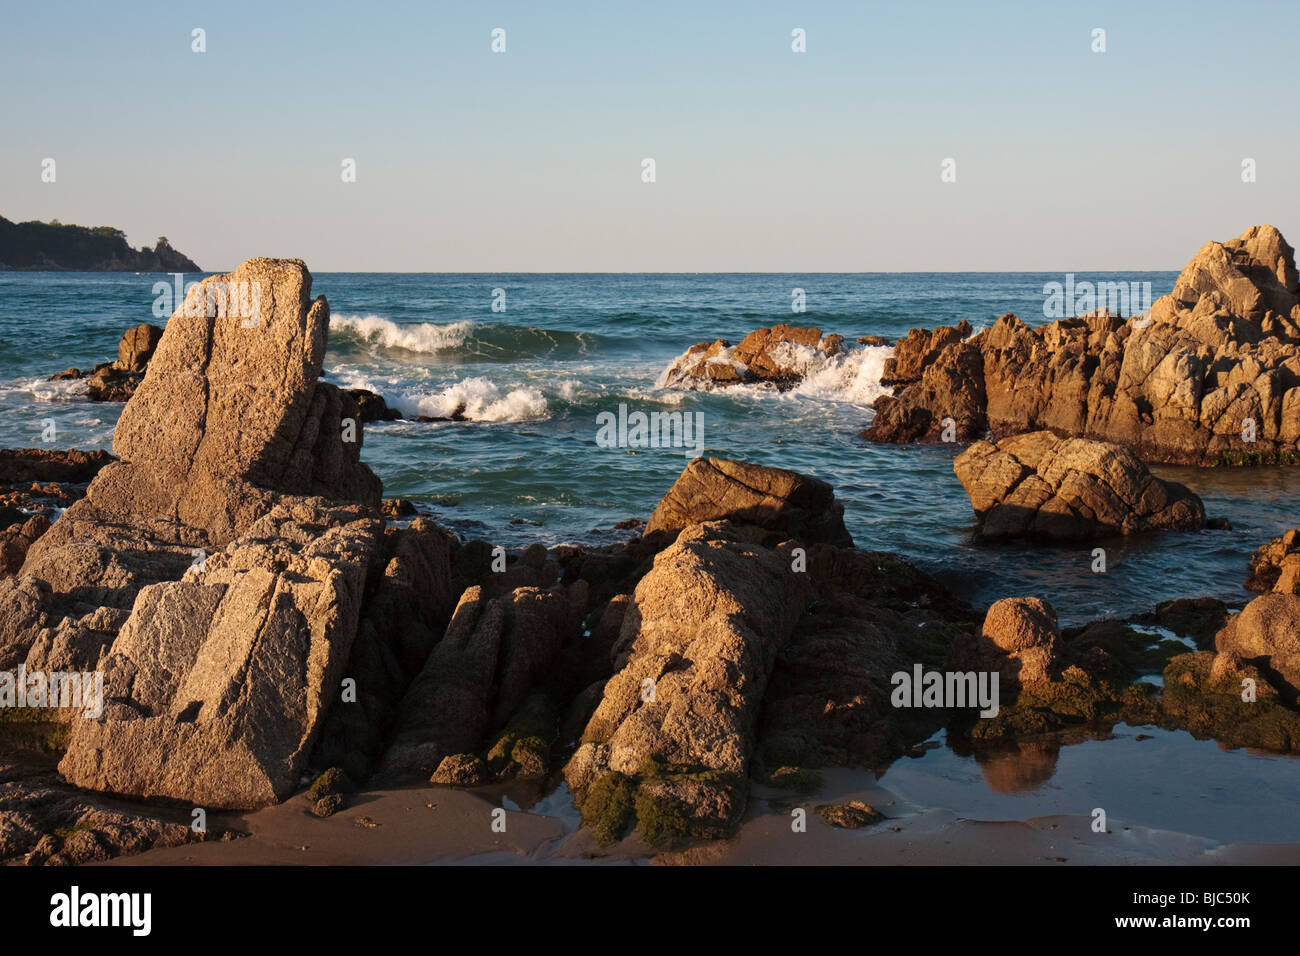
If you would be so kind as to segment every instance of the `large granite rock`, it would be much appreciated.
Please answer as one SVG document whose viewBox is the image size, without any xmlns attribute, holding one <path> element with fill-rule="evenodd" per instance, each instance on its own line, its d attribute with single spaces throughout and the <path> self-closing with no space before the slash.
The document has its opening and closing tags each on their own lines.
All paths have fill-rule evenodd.
<svg viewBox="0 0 1300 956">
<path fill-rule="evenodd" d="M 101 665 L 108 704 L 101 719 L 73 720 L 60 770 L 69 782 L 85 788 L 144 797 L 170 797 L 213 808 L 251 808 L 285 799 L 296 787 L 328 708 L 341 694 L 341 680 L 356 631 L 367 571 L 378 531 L 378 520 L 360 506 L 334 506 L 311 500 L 279 504 L 228 549 L 207 559 L 206 568 L 189 570 L 182 580 L 142 587 L 129 617 Z"/>
<path fill-rule="evenodd" d="M 369 576 L 391 557 L 380 544 L 379 481 L 358 458 L 363 433 L 354 403 L 336 388 L 318 381 L 327 340 L 328 306 L 310 295 L 311 277 L 300 260 L 253 259 L 192 289 L 157 343 L 143 380 L 121 415 L 113 440 L 119 460 L 100 469 L 83 497 L 29 546 L 18 577 L 0 582 L 0 665 L 25 664 L 29 670 L 103 670 L 109 703 L 102 718 L 72 720 L 61 771 L 78 786 L 134 796 L 163 796 L 211 807 L 255 807 L 283 798 L 299 783 L 351 657 Z M 231 314 L 223 305 L 237 288 L 252 289 L 257 315 Z M 123 366 L 142 364 L 152 336 L 138 333 L 124 349 Z"/>
<path fill-rule="evenodd" d="M 544 682 L 564 646 L 579 633 L 588 594 L 584 581 L 569 587 L 558 585 L 545 589 L 522 586 L 493 599 L 478 584 L 467 589 L 459 600 L 443 638 L 438 642 L 402 700 L 399 726 L 383 762 L 383 772 L 395 776 L 419 775 L 428 778 L 447 756 L 480 750 L 490 732 L 504 727 L 532 690 Z"/>
<path fill-rule="evenodd" d="M 195 549 L 210 551 L 226 545 L 272 509 L 280 495 L 314 495 L 378 507 L 380 482 L 359 460 L 361 422 L 349 400 L 335 387 L 319 382 L 328 326 L 328 307 L 323 297 L 310 300 L 310 276 L 301 260 L 252 259 L 230 274 L 212 277 L 196 287 L 168 323 L 137 393 L 123 410 L 114 434 L 114 449 L 121 460 L 102 468 L 80 499 L 29 550 L 22 571 L 47 581 L 55 591 L 97 604 L 129 608 L 140 585 L 179 577 L 195 558 Z M 209 315 L 188 303 L 206 301 L 211 283 L 258 285 L 262 316 L 255 326 L 237 316 Z"/>
<path fill-rule="evenodd" d="M 1124 318 L 1104 309 L 1032 328 L 1010 313 L 968 341 L 951 329 L 911 333 L 896 349 L 900 358 L 886 373 L 896 392 L 876 402 L 876 418 L 862 436 L 879 443 L 943 439 L 942 420 L 952 418 L 959 440 L 990 430 L 995 439 L 1040 429 L 1122 444 L 1146 460 L 1197 465 L 1300 461 L 1300 305 L 1293 251 L 1273 226 L 1255 226 L 1233 241 L 1206 244 L 1183 270 L 1172 293 L 1155 301 L 1148 316 Z"/>
<path fill-rule="evenodd" d="M 1158 530 L 1193 530 L 1205 527 L 1205 514 L 1201 499 L 1182 485 L 1155 478 L 1135 455 L 1118 445 L 1081 439 L 1061 439 L 1047 430 L 1011 437 L 998 443 L 976 442 L 954 461 L 954 469 L 979 517 L 978 536 L 987 539 L 1034 537 L 1061 540 L 1079 540 Z"/>
<path fill-rule="evenodd" d="M 835 499 L 833 487 L 821 480 L 785 470 L 743 463 L 726 459 L 709 458 L 693 460 L 659 503 L 645 528 L 647 536 L 659 531 L 676 531 L 696 523 L 723 519 L 763 529 L 778 537 L 796 538 L 805 543 L 823 542 L 852 547 L 852 540 L 843 524 L 843 505 Z"/>
<path fill-rule="evenodd" d="M 631 781 L 637 792 L 642 830 L 661 814 L 688 821 L 688 833 L 722 834 L 737 821 L 745 805 L 749 762 L 756 745 L 754 729 L 766 684 L 782 645 L 789 639 L 807 596 L 806 576 L 793 572 L 787 555 L 737 540 L 737 530 L 723 521 L 691 526 L 655 559 L 653 570 L 637 585 L 634 601 L 624 617 L 616 657 L 625 662 L 605 686 L 602 697 L 564 774 L 586 816 L 598 817 L 610 780 Z"/>
</svg>

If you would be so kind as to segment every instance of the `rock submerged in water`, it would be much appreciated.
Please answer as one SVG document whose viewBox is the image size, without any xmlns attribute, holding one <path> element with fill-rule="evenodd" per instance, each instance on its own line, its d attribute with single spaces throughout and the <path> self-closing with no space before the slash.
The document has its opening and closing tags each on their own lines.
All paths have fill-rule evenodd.
<svg viewBox="0 0 1300 956">
<path fill-rule="evenodd" d="M 767 384 L 786 391 L 802 382 L 812 358 L 839 355 L 844 348 L 842 335 L 823 335 L 818 328 L 794 328 L 784 323 L 773 327 L 752 331 L 735 347 L 724 339 L 696 344 L 674 362 L 660 377 L 660 386 L 705 389 L 742 384 Z"/>
<path fill-rule="evenodd" d="M 896 391 L 876 403 L 876 418 L 862 436 L 877 443 L 939 440 L 944 419 L 951 419 L 958 436 L 974 437 L 989 429 L 995 438 L 1043 429 L 1122 444 L 1145 460 L 1200 465 L 1300 461 L 1300 292 L 1292 249 L 1273 226 L 1255 226 L 1231 242 L 1206 244 L 1180 274 L 1173 293 L 1156 300 L 1146 318 L 1128 320 L 1104 310 L 1031 329 L 1010 313 L 968 341 L 957 326 L 928 333 L 917 329 L 895 347 L 896 361 L 887 372 Z"/>
<path fill-rule="evenodd" d="M 796 538 L 807 543 L 828 543 L 852 548 L 852 540 L 843 523 L 843 505 L 835 499 L 833 487 L 821 480 L 789 471 L 717 458 L 693 459 L 656 508 L 645 528 L 646 535 L 659 531 L 675 532 L 696 523 L 726 519 L 738 524 L 753 526 L 781 538 Z"/>
<path fill-rule="evenodd" d="M 1292 529 L 1258 549 L 1250 561 L 1248 578 L 1244 586 L 1249 590 L 1257 592 L 1274 591 L 1285 594 L 1300 594 L 1300 529 Z"/>
<path fill-rule="evenodd" d="M 124 402 L 129 400 L 144 377 L 149 362 L 163 334 L 163 329 L 148 323 L 129 328 L 119 340 L 117 361 L 98 364 L 90 373 L 82 373 L 78 368 L 69 368 L 50 377 L 51 381 L 84 379 L 86 383 L 86 395 L 91 401 Z"/>
<path fill-rule="evenodd" d="M 1161 530 L 1196 530 L 1206 526 L 1205 511 L 1199 498 L 1182 485 L 1155 478 L 1135 455 L 1118 445 L 1081 439 L 1061 439 L 1051 432 L 1041 431 L 1005 439 L 998 443 L 976 442 L 954 461 L 954 470 L 966 490 L 979 520 L 976 536 L 989 540 L 1024 537 L 1069 541 Z"/>
</svg>

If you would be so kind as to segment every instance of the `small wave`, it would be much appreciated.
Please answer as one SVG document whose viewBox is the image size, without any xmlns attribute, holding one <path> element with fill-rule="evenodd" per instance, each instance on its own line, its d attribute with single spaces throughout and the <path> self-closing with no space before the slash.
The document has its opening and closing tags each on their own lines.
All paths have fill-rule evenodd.
<svg viewBox="0 0 1300 956">
<path fill-rule="evenodd" d="M 379 316 L 333 315 L 330 321 L 331 331 L 342 330 L 365 342 L 383 347 L 423 353 L 434 353 L 454 349 L 464 344 L 472 333 L 473 323 L 464 320 L 444 325 L 425 323 L 414 325 L 401 325 Z"/>
<path fill-rule="evenodd" d="M 416 393 L 395 399 L 395 405 L 403 415 L 409 418 L 424 416 L 439 418 L 463 418 L 471 421 L 492 422 L 512 422 L 538 420 L 548 417 L 548 401 L 538 389 L 530 387 L 519 387 L 506 390 L 483 377 L 474 377 L 452 384 L 435 393 Z"/>
<path fill-rule="evenodd" d="M 22 394 L 30 394 L 37 402 L 61 402 L 86 400 L 88 385 L 85 379 L 65 379 L 52 381 L 41 378 L 37 378 L 26 381 L 17 381 L 0 387 L 0 397 Z"/>
<path fill-rule="evenodd" d="M 780 394 L 870 406 L 877 398 L 891 393 L 891 389 L 881 384 L 885 361 L 894 353 L 890 346 L 847 346 L 837 354 L 829 356 L 819 349 L 782 342 L 768 352 L 780 365 L 802 375 L 798 386 Z M 673 370 L 689 353 L 683 353 L 671 362 L 659 376 L 655 386 L 661 389 L 712 390 L 711 384 L 681 373 L 674 375 Z M 722 351 L 709 362 L 730 364 L 743 374 L 747 367 L 733 358 L 733 347 Z M 773 385 L 757 384 L 730 386 L 726 390 L 740 390 L 753 393 L 778 394 Z"/>
<path fill-rule="evenodd" d="M 427 323 L 405 325 L 374 315 L 336 315 L 331 318 L 331 331 L 336 337 L 334 345 L 364 346 L 372 350 L 400 350 L 412 353 L 438 356 L 439 363 L 473 361 L 507 362 L 522 359 L 586 356 L 607 344 L 618 344 L 594 332 L 577 332 L 501 323 L 484 324 L 463 320 L 443 325 Z M 635 343 L 629 341 L 622 343 L 630 347 Z"/>
</svg>

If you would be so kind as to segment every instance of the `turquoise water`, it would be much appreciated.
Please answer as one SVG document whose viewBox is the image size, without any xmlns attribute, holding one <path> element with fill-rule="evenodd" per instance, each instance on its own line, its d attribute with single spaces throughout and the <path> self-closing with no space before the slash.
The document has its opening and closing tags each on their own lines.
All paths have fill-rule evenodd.
<svg viewBox="0 0 1300 956">
<path fill-rule="evenodd" d="M 973 514 L 951 467 L 955 446 L 872 446 L 856 436 L 869 423 L 885 349 L 856 349 L 846 361 L 818 368 L 803 387 L 783 394 L 757 389 L 704 393 L 657 388 L 656 381 L 672 360 L 695 342 L 722 337 L 737 341 L 750 330 L 784 321 L 840 333 L 849 340 L 968 320 L 978 329 L 1010 310 L 1032 324 L 1045 322 L 1043 285 L 1063 275 L 985 273 L 977 274 L 743 275 L 569 275 L 317 274 L 313 292 L 328 296 L 333 317 L 326 366 L 329 382 L 375 389 L 408 414 L 447 415 L 461 406 L 471 421 L 423 424 L 398 422 L 366 426 L 363 456 L 384 482 L 385 494 L 420 500 L 458 532 L 506 544 L 608 541 L 615 521 L 647 515 L 687 462 L 683 450 L 598 447 L 598 414 L 619 409 L 703 413 L 705 454 L 731 456 L 814 474 L 831 482 L 846 505 L 846 524 L 860 547 L 900 552 L 979 604 L 1009 595 L 1036 594 L 1053 602 L 1065 623 L 1145 610 L 1160 599 L 1204 595 L 1240 600 L 1246 562 L 1257 545 L 1299 522 L 1300 469 L 1230 472 L 1160 469 L 1203 495 L 1210 515 L 1228 517 L 1235 530 L 1163 535 L 1107 544 L 1109 572 L 1092 574 L 1090 548 L 973 547 L 968 540 Z M 76 383 L 46 383 L 43 378 L 70 365 L 84 368 L 114 357 L 122 329 L 153 318 L 155 274 L 0 273 L 0 447 L 40 445 L 42 422 L 54 419 L 57 446 L 108 447 L 120 406 L 90 403 L 78 396 Z M 1175 273 L 1094 275 L 1093 280 L 1150 282 L 1155 297 L 1172 289 Z M 807 313 L 791 314 L 794 288 L 806 291 Z M 493 312 L 494 289 L 504 289 L 505 312 Z"/>
</svg>

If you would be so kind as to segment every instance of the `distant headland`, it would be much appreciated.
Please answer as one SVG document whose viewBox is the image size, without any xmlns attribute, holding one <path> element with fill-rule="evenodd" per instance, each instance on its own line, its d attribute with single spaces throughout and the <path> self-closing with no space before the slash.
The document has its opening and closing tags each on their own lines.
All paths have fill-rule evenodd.
<svg viewBox="0 0 1300 956">
<path fill-rule="evenodd" d="M 119 271 L 146 272 L 202 272 L 196 263 L 172 247 L 165 237 L 160 237 L 153 249 L 146 246 L 137 250 L 128 245 L 125 233 L 117 228 L 106 226 L 90 227 L 62 224 L 57 220 L 13 223 L 0 215 L 0 270 Z"/>
</svg>

